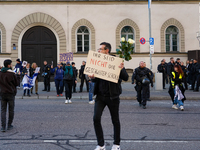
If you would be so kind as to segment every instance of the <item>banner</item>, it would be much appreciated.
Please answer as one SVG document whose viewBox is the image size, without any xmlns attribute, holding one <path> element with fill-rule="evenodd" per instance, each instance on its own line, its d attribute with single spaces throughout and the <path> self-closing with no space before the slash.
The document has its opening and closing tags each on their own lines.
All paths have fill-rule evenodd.
<svg viewBox="0 0 200 150">
<path fill-rule="evenodd" d="M 71 52 L 67 53 L 60 53 L 60 62 L 62 62 L 73 61 L 73 53 Z"/>
<path fill-rule="evenodd" d="M 40 69 L 40 67 L 37 67 L 33 76 L 34 77 L 30 77 L 26 75 L 24 76 L 22 81 L 23 87 L 23 89 L 30 89 L 35 85 L 35 81 L 37 77 L 38 73 Z"/>
<path fill-rule="evenodd" d="M 96 52 L 90 50 L 88 54 L 87 61 L 84 71 L 84 74 L 91 75 L 95 74 L 94 75 L 94 76 L 99 78 L 102 79 L 116 83 L 118 82 L 119 76 L 121 69 L 119 66 L 123 61 L 123 59 L 113 56 L 100 53 Z"/>
</svg>

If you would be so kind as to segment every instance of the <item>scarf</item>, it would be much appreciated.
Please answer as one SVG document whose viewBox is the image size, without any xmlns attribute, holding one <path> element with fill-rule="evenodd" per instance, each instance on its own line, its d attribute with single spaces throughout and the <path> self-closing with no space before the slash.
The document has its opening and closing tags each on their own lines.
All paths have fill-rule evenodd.
<svg viewBox="0 0 200 150">
<path fill-rule="evenodd" d="M 5 68 L 0 69 L 2 70 L 0 71 L 5 73 L 6 72 L 10 69 L 12 68 L 3 67 Z"/>
</svg>

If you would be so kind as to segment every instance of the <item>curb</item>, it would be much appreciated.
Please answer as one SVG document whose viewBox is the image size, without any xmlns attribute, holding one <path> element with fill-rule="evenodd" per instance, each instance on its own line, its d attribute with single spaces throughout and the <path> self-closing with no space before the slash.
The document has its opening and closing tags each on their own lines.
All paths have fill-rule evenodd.
<svg viewBox="0 0 200 150">
<path fill-rule="evenodd" d="M 17 96 L 14 98 L 19 99 L 65 99 L 65 96 L 61 97 L 51 96 L 33 96 L 29 97 L 25 96 L 26 97 L 22 96 Z M 153 96 L 149 98 L 152 100 L 170 100 L 172 99 L 168 96 Z M 129 97 L 125 96 L 121 96 L 120 99 L 123 100 L 137 100 L 135 96 L 133 97 L 127 96 Z M 88 101 L 89 97 L 87 96 L 75 96 L 71 98 L 74 99 L 87 99 Z M 200 97 L 186 97 L 188 101 L 189 100 L 200 100 Z"/>
</svg>

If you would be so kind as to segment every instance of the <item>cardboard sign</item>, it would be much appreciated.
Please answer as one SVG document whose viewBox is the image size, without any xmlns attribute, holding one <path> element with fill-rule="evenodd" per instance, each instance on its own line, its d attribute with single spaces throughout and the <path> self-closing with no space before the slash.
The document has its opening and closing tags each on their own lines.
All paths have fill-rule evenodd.
<svg viewBox="0 0 200 150">
<path fill-rule="evenodd" d="M 71 52 L 67 53 L 60 53 L 60 62 L 62 62 L 73 61 L 73 53 Z"/>
<path fill-rule="evenodd" d="M 37 67 L 35 71 L 35 73 L 38 73 L 40 71 L 40 67 Z"/>
<path fill-rule="evenodd" d="M 87 61 L 84 71 L 84 74 L 91 75 L 95 74 L 94 75 L 95 77 L 109 81 L 116 83 L 118 82 L 119 76 L 121 70 L 122 69 L 118 66 L 124 61 L 120 58 L 109 55 L 104 54 L 96 52 L 90 50 L 88 54 Z"/>
</svg>

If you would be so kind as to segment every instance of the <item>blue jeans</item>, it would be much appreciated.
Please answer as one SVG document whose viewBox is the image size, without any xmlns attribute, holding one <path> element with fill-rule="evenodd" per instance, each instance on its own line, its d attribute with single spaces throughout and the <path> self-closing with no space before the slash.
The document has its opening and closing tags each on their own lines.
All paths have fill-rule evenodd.
<svg viewBox="0 0 200 150">
<path fill-rule="evenodd" d="M 178 95 L 174 100 L 173 104 L 177 104 L 175 105 L 179 104 L 177 105 L 182 106 L 184 105 L 182 101 L 183 100 L 178 100 Z M 175 88 L 174 90 L 174 94 L 176 95 Z"/>
<path fill-rule="evenodd" d="M 89 84 L 89 101 L 92 101 L 93 100 L 93 96 L 94 86 L 95 83 L 90 81 Z"/>
<path fill-rule="evenodd" d="M 55 82 L 57 94 L 58 95 L 63 93 L 63 80 L 61 80 L 55 79 Z"/>
</svg>

